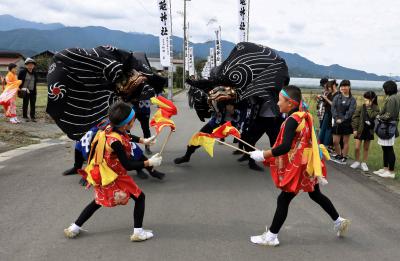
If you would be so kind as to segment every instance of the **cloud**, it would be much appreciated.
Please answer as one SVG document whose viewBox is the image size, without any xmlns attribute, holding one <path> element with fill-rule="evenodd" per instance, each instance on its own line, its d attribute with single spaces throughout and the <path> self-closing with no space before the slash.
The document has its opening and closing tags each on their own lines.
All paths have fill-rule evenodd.
<svg viewBox="0 0 400 261">
<path fill-rule="evenodd" d="M 400 70 L 398 66 L 400 40 L 398 12 L 400 8 L 400 0 L 373 1 L 349 0 L 314 0 L 302 1 L 294 0 L 276 1 L 252 0 L 250 12 L 250 40 L 258 43 L 267 45 L 275 49 L 300 54 L 316 62 L 327 65 L 336 64 L 382 74 L 392 73 L 400 75 Z M 137 0 L 120 0 L 114 1 L 84 0 L 0 0 L 0 13 L 14 15 L 20 18 L 37 22 L 50 23 L 58 22 L 71 26 L 83 26 L 96 25 L 129 32 L 142 32 L 152 34 L 157 34 L 159 25 L 157 5 L 157 1 Z M 191 41 L 202 42 L 214 38 L 213 28 L 220 24 L 222 28 L 222 34 L 223 40 L 238 42 L 238 0 L 193 0 L 187 2 L 187 12 L 190 25 Z M 183 10 L 183 0 L 171 0 L 172 4 L 173 28 L 174 35 L 183 36 L 183 17 L 176 13 Z M 218 22 L 207 27 L 207 22 L 212 18 L 216 18 Z"/>
</svg>

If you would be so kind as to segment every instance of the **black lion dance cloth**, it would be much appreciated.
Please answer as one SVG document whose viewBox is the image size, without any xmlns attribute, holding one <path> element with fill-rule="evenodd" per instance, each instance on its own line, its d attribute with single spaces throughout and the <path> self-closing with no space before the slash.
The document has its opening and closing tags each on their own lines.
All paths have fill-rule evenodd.
<svg viewBox="0 0 400 261">
<path fill-rule="evenodd" d="M 189 92 L 189 103 L 195 108 L 200 119 L 208 118 L 211 115 L 207 112 L 209 108 L 210 98 L 220 101 L 227 100 L 231 100 L 237 103 L 250 100 L 254 104 L 262 104 L 266 102 L 274 103 L 275 108 L 279 92 L 283 86 L 289 85 L 289 79 L 288 68 L 284 59 L 279 56 L 276 51 L 268 47 L 253 43 L 247 42 L 241 42 L 234 47 L 229 56 L 220 66 L 214 68 L 211 72 L 210 79 L 194 81 L 188 79 L 187 83 L 192 86 Z M 227 95 L 224 91 L 212 90 L 217 86 L 224 86 L 231 87 L 235 93 Z M 210 95 L 211 89 L 214 94 Z"/>
<path fill-rule="evenodd" d="M 46 112 L 54 119 L 56 123 L 67 136 L 74 140 L 78 140 L 92 127 L 107 117 L 109 108 L 116 100 L 121 99 L 125 101 L 142 100 L 148 99 L 157 93 L 161 93 L 166 83 L 166 79 L 153 73 L 145 53 L 132 53 L 109 46 L 101 46 L 92 49 L 74 48 L 65 49 L 55 54 L 49 69 L 47 78 L 48 82 L 48 102 Z"/>
</svg>

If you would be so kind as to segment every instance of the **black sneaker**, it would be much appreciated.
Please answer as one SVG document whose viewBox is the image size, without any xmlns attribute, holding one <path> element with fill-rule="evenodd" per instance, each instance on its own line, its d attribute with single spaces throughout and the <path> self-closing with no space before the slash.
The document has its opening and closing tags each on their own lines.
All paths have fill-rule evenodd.
<svg viewBox="0 0 400 261">
<path fill-rule="evenodd" d="M 31 118 L 32 123 L 33 122 L 37 122 L 35 118 Z"/>
<path fill-rule="evenodd" d="M 148 179 L 148 175 L 141 169 L 139 170 L 137 170 L 137 176 L 141 179 Z"/>
<path fill-rule="evenodd" d="M 78 169 L 74 167 L 72 168 L 67 170 L 62 173 L 63 176 L 72 175 L 74 175 L 78 174 L 77 170 Z"/>
<path fill-rule="evenodd" d="M 235 152 L 234 150 L 232 154 L 235 155 L 240 155 L 244 153 L 238 150 L 235 150 Z"/>
<path fill-rule="evenodd" d="M 344 165 L 348 164 L 347 163 L 347 157 L 341 157 L 341 158 L 338 163 Z"/>
<path fill-rule="evenodd" d="M 258 165 L 256 164 L 254 160 L 249 160 L 249 161 L 248 165 L 250 169 L 257 171 L 263 171 L 264 169 Z"/>
<path fill-rule="evenodd" d="M 190 160 L 191 159 L 185 156 L 182 157 L 174 159 L 174 163 L 177 164 L 186 163 L 184 162 L 189 162 Z"/>
<path fill-rule="evenodd" d="M 243 156 L 238 159 L 237 160 L 237 161 L 242 162 L 249 160 L 250 156 L 249 158 L 249 155 L 245 154 L 243 154 Z"/>
<path fill-rule="evenodd" d="M 148 155 L 152 155 L 153 154 L 152 151 L 151 151 L 149 146 L 145 146 L 145 153 Z"/>
<path fill-rule="evenodd" d="M 165 174 L 154 169 L 151 171 L 149 171 L 149 173 L 151 176 L 161 180 L 165 177 Z"/>
</svg>

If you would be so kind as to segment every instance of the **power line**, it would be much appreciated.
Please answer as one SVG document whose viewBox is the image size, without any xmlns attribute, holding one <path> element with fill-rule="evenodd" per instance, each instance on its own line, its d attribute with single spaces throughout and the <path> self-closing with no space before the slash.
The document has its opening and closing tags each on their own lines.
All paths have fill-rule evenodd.
<svg viewBox="0 0 400 261">
<path fill-rule="evenodd" d="M 154 14 L 151 14 L 144 5 L 141 1 L 142 0 L 138 0 L 138 1 L 143 9 L 151 16 L 154 16 Z"/>
</svg>

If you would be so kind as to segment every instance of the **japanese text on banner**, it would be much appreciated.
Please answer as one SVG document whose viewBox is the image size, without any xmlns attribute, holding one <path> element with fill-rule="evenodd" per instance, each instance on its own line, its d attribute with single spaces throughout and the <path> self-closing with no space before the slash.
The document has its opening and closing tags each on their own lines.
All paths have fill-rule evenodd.
<svg viewBox="0 0 400 261">
<path fill-rule="evenodd" d="M 239 42 L 247 41 L 247 37 L 248 17 L 248 1 L 246 0 L 239 0 L 239 13 L 238 11 L 239 17 L 239 24 L 238 28 L 239 36 Z"/>
<path fill-rule="evenodd" d="M 169 2 L 166 0 L 157 0 L 160 15 L 159 20 L 160 18 L 160 34 L 159 38 L 160 50 L 160 62 L 162 66 L 166 67 L 170 66 L 171 61 L 170 58 L 170 32 L 171 30 L 170 25 L 170 21 Z"/>
</svg>

